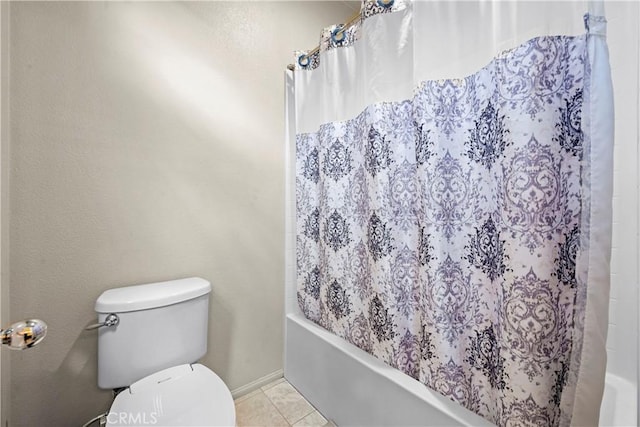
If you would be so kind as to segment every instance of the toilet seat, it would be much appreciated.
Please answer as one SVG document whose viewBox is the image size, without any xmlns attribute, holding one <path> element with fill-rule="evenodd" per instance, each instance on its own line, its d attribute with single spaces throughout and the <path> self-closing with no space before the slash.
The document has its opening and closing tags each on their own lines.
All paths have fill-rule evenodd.
<svg viewBox="0 0 640 427">
<path fill-rule="evenodd" d="M 200 364 L 186 364 L 169 368 L 150 375 L 136 382 L 117 395 L 107 416 L 107 426 L 213 426 L 235 426 L 235 408 L 231 394 L 224 382 L 211 370 Z"/>
</svg>

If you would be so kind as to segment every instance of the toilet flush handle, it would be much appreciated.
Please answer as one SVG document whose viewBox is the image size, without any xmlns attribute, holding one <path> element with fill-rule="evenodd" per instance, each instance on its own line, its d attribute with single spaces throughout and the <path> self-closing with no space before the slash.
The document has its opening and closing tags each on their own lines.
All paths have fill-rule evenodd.
<svg viewBox="0 0 640 427">
<path fill-rule="evenodd" d="M 97 329 L 104 326 L 107 327 L 117 326 L 119 322 L 119 318 L 116 314 L 112 313 L 108 315 L 107 316 L 104 322 L 100 323 L 93 324 L 86 327 L 85 330 L 92 330 Z"/>
</svg>

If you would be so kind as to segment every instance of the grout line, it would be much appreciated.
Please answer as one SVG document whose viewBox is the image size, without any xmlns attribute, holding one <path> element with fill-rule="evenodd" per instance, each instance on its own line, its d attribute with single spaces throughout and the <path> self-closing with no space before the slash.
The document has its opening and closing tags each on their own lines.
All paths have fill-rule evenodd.
<svg viewBox="0 0 640 427">
<path fill-rule="evenodd" d="M 256 389 L 251 392 L 237 398 L 234 402 L 235 405 L 254 398 L 261 394 L 267 399 L 273 409 L 279 414 L 289 427 L 293 427 L 294 424 L 303 420 L 303 419 L 316 412 L 324 418 L 329 424 L 329 420 L 321 413 L 294 387 L 285 379 L 281 378 L 273 381 L 260 388 Z M 287 418 L 282 411 L 279 410 L 277 406 L 265 391 L 283 383 L 290 385 L 293 389 L 295 394 L 309 404 L 311 411 L 303 415 L 299 418 L 291 422 Z"/>
<path fill-rule="evenodd" d="M 268 395 L 264 394 L 275 409 L 285 421 L 288 425 L 288 426 L 292 427 L 294 423 L 290 423 L 286 417 L 284 415 L 278 408 Z"/>
<path fill-rule="evenodd" d="M 282 413 L 268 395 L 265 392 L 265 395 L 267 398 L 272 404 L 278 412 L 280 414 L 290 427 L 315 411 L 317 411 L 315 407 L 308 402 L 304 396 L 302 396 L 285 378 L 285 380 L 281 382 L 289 384 L 293 389 L 294 389 L 296 394 L 299 396 L 313 408 L 313 410 L 300 418 L 290 423 L 286 416 Z"/>
<path fill-rule="evenodd" d="M 292 426 L 296 423 L 302 420 L 313 413 L 317 411 L 312 405 L 309 405 L 313 407 L 312 411 L 303 416 L 299 419 L 290 424 Z"/>
</svg>

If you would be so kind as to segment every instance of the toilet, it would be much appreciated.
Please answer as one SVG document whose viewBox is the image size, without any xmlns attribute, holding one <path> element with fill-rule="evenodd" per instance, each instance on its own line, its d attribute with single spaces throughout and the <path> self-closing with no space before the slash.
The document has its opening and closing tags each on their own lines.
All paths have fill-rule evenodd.
<svg viewBox="0 0 640 427">
<path fill-rule="evenodd" d="M 235 409 L 230 390 L 215 373 L 196 361 L 207 352 L 207 338 L 210 283 L 202 278 L 188 278 L 179 280 L 110 289 L 101 294 L 95 304 L 99 324 L 92 326 L 98 329 L 98 386 L 103 389 L 113 389 L 117 394 L 106 416 L 106 426 L 148 425 L 153 426 L 235 426 Z"/>
</svg>

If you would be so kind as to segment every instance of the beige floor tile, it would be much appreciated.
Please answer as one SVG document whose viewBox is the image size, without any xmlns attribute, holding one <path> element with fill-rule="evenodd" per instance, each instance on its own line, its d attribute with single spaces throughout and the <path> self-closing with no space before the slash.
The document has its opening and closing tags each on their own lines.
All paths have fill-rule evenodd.
<svg viewBox="0 0 640 427">
<path fill-rule="evenodd" d="M 285 379 L 284 377 L 279 379 L 265 385 L 266 386 L 261 387 L 261 390 L 264 391 L 277 385 L 285 381 Z"/>
<path fill-rule="evenodd" d="M 236 403 L 236 424 L 238 427 L 259 426 L 288 427 L 289 423 L 283 417 L 274 405 L 260 389 L 259 392 L 248 398 Z"/>
<path fill-rule="evenodd" d="M 293 423 L 293 427 L 323 427 L 329 422 L 316 410 L 299 421 L 294 424 Z"/>
<path fill-rule="evenodd" d="M 266 390 L 264 393 L 291 425 L 307 416 L 315 410 L 295 389 L 289 383 L 285 381 Z"/>
</svg>

